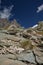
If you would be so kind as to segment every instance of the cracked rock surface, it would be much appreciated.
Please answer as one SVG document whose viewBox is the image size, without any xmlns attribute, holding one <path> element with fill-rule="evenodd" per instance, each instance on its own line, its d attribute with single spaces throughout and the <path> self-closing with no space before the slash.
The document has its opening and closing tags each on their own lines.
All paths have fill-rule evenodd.
<svg viewBox="0 0 43 65">
<path fill-rule="evenodd" d="M 25 29 L 21 27 L 15 22 L 16 23 L 11 23 L 7 29 L 5 28 L 6 29 L 2 28 L 0 30 L 0 65 L 43 65 L 43 23 L 38 23 L 38 26 L 34 28 L 30 27 L 32 28 Z M 2 21 L 2 20 L 1 19 L 1 21 Z M 5 21 L 6 21 L 6 20 L 5 19 Z M 16 25 L 15 26 L 15 24 L 16 24 Z"/>
</svg>

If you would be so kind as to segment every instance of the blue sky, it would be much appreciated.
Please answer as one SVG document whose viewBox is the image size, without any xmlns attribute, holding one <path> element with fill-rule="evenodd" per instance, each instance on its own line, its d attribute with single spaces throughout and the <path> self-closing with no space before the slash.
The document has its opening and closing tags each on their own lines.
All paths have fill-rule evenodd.
<svg viewBox="0 0 43 65">
<path fill-rule="evenodd" d="M 17 19 L 17 20 L 23 27 L 27 28 L 32 26 L 38 23 L 38 21 L 42 21 L 43 19 L 43 0 L 0 0 L 0 12 L 1 18 L 7 18 L 12 20 L 13 19 Z M 7 12 L 7 13 L 6 14 L 6 12 Z M 6 15 L 7 15 L 7 16 L 6 17 Z"/>
</svg>

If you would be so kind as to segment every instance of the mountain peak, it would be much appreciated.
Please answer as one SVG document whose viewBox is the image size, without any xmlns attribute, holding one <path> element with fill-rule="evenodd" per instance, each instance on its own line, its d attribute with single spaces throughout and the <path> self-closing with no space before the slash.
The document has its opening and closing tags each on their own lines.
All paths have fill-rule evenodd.
<svg viewBox="0 0 43 65">
<path fill-rule="evenodd" d="M 9 23 L 7 19 L 5 18 L 1 18 L 0 21 L 0 28 L 6 28 L 4 27 L 8 26 Z"/>
<path fill-rule="evenodd" d="M 0 21 L 0 27 L 1 29 L 4 28 L 12 27 L 17 28 L 21 27 L 17 21 L 16 20 L 15 18 L 14 20 L 10 22 L 9 20 L 5 18 L 1 18 Z"/>
<path fill-rule="evenodd" d="M 18 23 L 16 19 L 15 19 L 10 23 L 16 26 L 17 27 L 21 27 L 19 23 Z"/>
</svg>

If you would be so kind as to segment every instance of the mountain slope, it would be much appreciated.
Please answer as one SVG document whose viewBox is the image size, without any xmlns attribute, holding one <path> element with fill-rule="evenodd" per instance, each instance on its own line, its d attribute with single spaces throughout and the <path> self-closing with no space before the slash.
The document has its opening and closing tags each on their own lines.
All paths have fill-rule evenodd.
<svg viewBox="0 0 43 65">
<path fill-rule="evenodd" d="M 1 24 L 0 28 L 4 28 L 2 29 L 0 29 L 0 65 L 13 65 L 11 64 L 16 65 L 43 65 L 43 34 L 42 36 L 43 30 L 43 22 L 41 22 L 37 24 L 39 26 L 36 26 L 32 28 L 32 27 L 25 29 L 20 26 L 16 21 L 15 19 L 14 22 L 9 23 L 9 22 L 8 20 L 8 23 L 6 19 L 3 20 L 2 18 L 0 21 L 1 21 L 0 26 Z M 6 27 L 8 25 L 9 24 L 9 25 L 6 30 L 4 27 Z M 1 25 L 5 24 L 4 25 L 4 26 Z M 41 32 L 42 32 L 42 33 L 41 34 Z M 39 35 L 39 33 L 40 33 L 40 34 Z"/>
</svg>

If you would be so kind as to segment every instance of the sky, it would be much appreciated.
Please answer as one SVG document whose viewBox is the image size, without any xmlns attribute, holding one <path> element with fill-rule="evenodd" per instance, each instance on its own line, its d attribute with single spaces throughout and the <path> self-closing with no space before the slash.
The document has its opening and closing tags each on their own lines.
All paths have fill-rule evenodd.
<svg viewBox="0 0 43 65">
<path fill-rule="evenodd" d="M 0 0 L 0 18 L 6 18 L 10 20 L 16 19 L 18 22 L 19 24 L 20 22 L 21 26 L 25 27 L 26 28 L 31 27 L 36 24 L 40 21 L 43 21 L 43 0 Z"/>
</svg>

